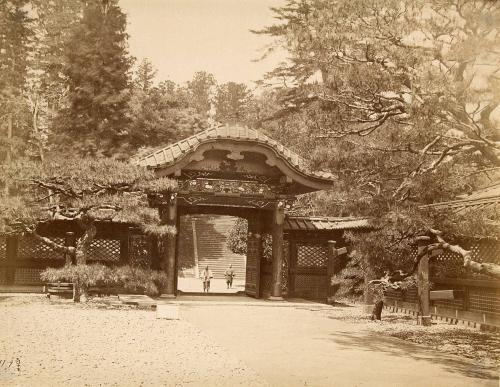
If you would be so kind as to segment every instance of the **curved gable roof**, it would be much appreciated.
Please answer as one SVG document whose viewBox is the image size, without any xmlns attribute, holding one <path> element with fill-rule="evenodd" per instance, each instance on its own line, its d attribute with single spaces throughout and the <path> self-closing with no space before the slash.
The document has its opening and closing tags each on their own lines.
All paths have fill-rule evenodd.
<svg viewBox="0 0 500 387">
<path fill-rule="evenodd" d="M 325 183 L 331 183 L 333 180 L 333 176 L 330 172 L 316 171 L 312 171 L 308 166 L 307 162 L 297 154 L 284 146 L 275 140 L 253 129 L 237 126 L 221 126 L 210 128 L 194 135 L 134 160 L 135 164 L 152 168 L 166 168 L 181 162 L 184 158 L 193 153 L 202 145 L 213 142 L 251 143 L 253 145 L 257 145 L 256 150 L 260 147 L 270 150 L 290 168 L 296 172 L 306 177 Z"/>
</svg>

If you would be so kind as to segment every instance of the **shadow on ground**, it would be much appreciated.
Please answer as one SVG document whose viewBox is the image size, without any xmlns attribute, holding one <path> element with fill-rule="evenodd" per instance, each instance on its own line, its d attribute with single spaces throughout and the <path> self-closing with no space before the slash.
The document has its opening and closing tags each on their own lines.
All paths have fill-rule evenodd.
<svg viewBox="0 0 500 387">
<path fill-rule="evenodd" d="M 334 333 L 330 334 L 332 340 L 343 349 L 347 350 L 352 349 L 374 352 L 379 352 L 391 355 L 395 357 L 408 357 L 417 362 L 415 367 L 418 367 L 418 361 L 423 361 L 435 363 L 442 365 L 448 371 L 455 373 L 459 373 L 465 376 L 475 378 L 498 380 L 498 375 L 497 370 L 493 367 L 486 367 L 479 364 L 475 364 L 469 360 L 464 361 L 455 356 L 444 353 L 396 338 L 377 335 L 373 333 L 361 332 L 359 333 L 338 331 Z"/>
</svg>

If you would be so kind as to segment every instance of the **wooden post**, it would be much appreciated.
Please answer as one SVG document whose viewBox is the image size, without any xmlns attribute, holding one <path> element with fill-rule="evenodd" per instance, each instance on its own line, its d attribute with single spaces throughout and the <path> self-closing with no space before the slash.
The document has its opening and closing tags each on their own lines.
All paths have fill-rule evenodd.
<svg viewBox="0 0 500 387">
<path fill-rule="evenodd" d="M 164 239 L 165 247 L 160 260 L 160 265 L 167 275 L 167 286 L 165 290 L 165 297 L 176 297 L 176 285 L 175 287 L 176 280 L 175 276 L 176 252 L 176 235 L 169 235 Z M 166 205 L 167 206 L 159 208 L 159 213 L 163 224 L 167 224 L 175 227 L 177 223 L 177 198 L 175 193 L 172 193 Z"/>
<path fill-rule="evenodd" d="M 331 280 L 336 271 L 337 256 L 336 241 L 328 241 L 329 254 L 328 258 L 327 267 L 327 303 L 334 303 L 334 295 L 337 290 L 337 287 L 334 287 Z"/>
<path fill-rule="evenodd" d="M 156 270 L 160 269 L 159 253 L 158 248 L 158 239 L 156 236 L 152 235 L 148 237 L 150 242 L 149 245 L 150 245 L 151 265 L 151 269 Z"/>
<path fill-rule="evenodd" d="M 66 232 L 65 235 L 65 246 L 68 247 L 75 247 L 75 243 L 76 241 L 74 232 Z M 65 254 L 65 263 L 66 265 L 70 265 L 75 263 L 74 257 L 69 254 Z"/>
<path fill-rule="evenodd" d="M 133 232 L 133 227 L 128 227 L 123 233 L 121 236 L 120 241 L 120 264 L 126 264 L 130 262 L 129 252 L 130 240 L 132 236 Z"/>
<path fill-rule="evenodd" d="M 16 264 L 18 249 L 18 243 L 19 241 L 17 236 L 7 236 L 6 243 L 7 263 L 6 261 L 7 266 L 6 275 L 6 285 L 13 285 L 15 281 L 15 276 Z"/>
<path fill-rule="evenodd" d="M 293 297 L 295 292 L 295 282 L 297 263 L 297 243 L 293 236 L 289 240 L 289 260 L 288 271 L 289 269 L 288 278 L 288 293 L 289 297 Z"/>
<path fill-rule="evenodd" d="M 417 273 L 418 295 L 420 307 L 420 314 L 418 317 L 418 325 L 429 326 L 431 325 L 429 288 L 429 255 L 427 254 L 420 259 L 418 266 Z M 422 252 L 425 247 L 425 241 L 418 240 L 418 255 Z"/>
<path fill-rule="evenodd" d="M 280 200 L 276 205 L 276 206 L 273 212 L 272 223 L 272 284 L 270 300 L 281 301 L 283 300 L 282 295 L 282 288 L 281 290 L 282 282 L 283 260 L 283 242 L 284 220 L 284 203 Z"/>
</svg>

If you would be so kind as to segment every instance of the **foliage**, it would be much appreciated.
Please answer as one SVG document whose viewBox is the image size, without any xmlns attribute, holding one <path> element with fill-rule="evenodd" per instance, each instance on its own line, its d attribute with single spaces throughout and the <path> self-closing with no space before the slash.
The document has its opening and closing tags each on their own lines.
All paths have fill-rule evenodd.
<svg viewBox="0 0 500 387">
<path fill-rule="evenodd" d="M 211 74 L 204 71 L 200 71 L 195 73 L 191 81 L 188 81 L 187 86 L 187 90 L 190 102 L 198 114 L 206 115 L 210 111 L 213 95 L 213 91 L 216 85 L 215 77 Z"/>
<path fill-rule="evenodd" d="M 332 191 L 313 195 L 311 213 L 336 216 L 368 216 L 373 218 L 374 230 L 370 233 L 348 235 L 360 257 L 367 260 L 367 265 L 361 269 L 369 275 L 380 275 L 385 271 L 411 267 L 410 253 L 414 237 L 424 234 L 431 228 L 439 228 L 452 241 L 463 235 L 485 236 L 497 234 L 482 214 L 455 215 L 421 207 L 431 203 L 455 199 L 459 195 L 469 193 L 497 179 L 500 149 L 498 134 L 499 114 L 498 54 L 500 9 L 497 2 L 427 1 L 375 1 L 368 4 L 364 1 L 334 2 L 323 0 L 289 0 L 285 5 L 273 9 L 277 23 L 257 32 L 274 37 L 278 45 L 288 51 L 289 59 L 268 74 L 266 83 L 274 89 L 263 101 L 270 104 L 260 122 L 263 129 L 303 155 L 310 155 L 313 169 L 334 170 L 336 182 Z"/>
<path fill-rule="evenodd" d="M 159 222 L 156 211 L 147 207 L 146 194 L 172 192 L 176 187 L 174 182 L 165 178 L 157 179 L 152 171 L 128 163 L 107 158 L 99 159 L 60 156 L 47 159 L 43 163 L 26 160 L 18 160 L 7 166 L 2 166 L 2 176 L 16 182 L 17 197 L 9 199 L 11 202 L 5 202 L 3 227 L 8 228 L 12 222 L 29 222 L 60 217 L 76 218 L 84 212 L 97 218 L 108 219 L 145 225 Z M 15 216 L 16 211 L 35 214 L 31 217 Z"/>
<path fill-rule="evenodd" d="M 243 123 L 246 117 L 248 105 L 252 96 L 246 85 L 233 82 L 229 82 L 218 86 L 217 89 L 217 93 L 215 98 L 216 116 L 217 121 L 226 124 Z"/>
<path fill-rule="evenodd" d="M 28 77 L 30 46 L 33 40 L 34 33 L 32 20 L 29 16 L 26 8 L 27 0 L 7 0 L 1 2 L 0 15 L 0 115 L 2 119 L 0 126 L 0 134 L 2 138 L 0 142 L 0 160 L 11 159 L 13 151 L 23 149 L 28 136 L 27 105 L 23 97 L 24 86 Z"/>
<path fill-rule="evenodd" d="M 79 158 L 73 155 L 69 157 L 52 157 L 40 162 L 22 159 L 0 167 L 0 177 L 15 183 L 16 196 L 6 198 L 1 202 L 2 218 L 0 218 L 0 233 L 29 233 L 52 249 L 69 255 L 79 264 L 85 264 L 88 249 L 97 232 L 95 221 L 102 220 L 133 223 L 146 233 L 162 237 L 175 233 L 175 227 L 162 224 L 157 210 L 148 206 L 148 195 L 170 195 L 176 188 L 176 183 L 166 178 L 157 179 L 153 171 L 129 163 L 106 158 L 100 159 Z M 68 247 L 36 234 L 36 228 L 41 221 L 62 219 L 74 221 L 84 233 L 78 239 L 75 247 Z"/>
<path fill-rule="evenodd" d="M 365 273 L 362 260 L 358 254 L 353 254 L 347 261 L 342 269 L 330 279 L 332 285 L 335 290 L 335 297 L 341 299 L 358 299 L 362 296 L 364 291 Z"/>
<path fill-rule="evenodd" d="M 248 226 L 248 222 L 242 218 L 238 218 L 234 225 L 231 229 L 227 238 L 227 246 L 232 253 L 241 254 L 246 254 L 247 250 L 247 242 Z"/>
<path fill-rule="evenodd" d="M 127 139 L 126 143 L 121 145 L 120 150 L 128 154 L 142 147 L 156 147 L 160 144 L 168 144 L 189 136 L 206 128 L 207 124 L 203 114 L 197 113 L 195 103 L 190 99 L 188 90 L 170 81 L 161 82 L 156 86 L 153 81 L 156 71 L 149 60 L 145 59 L 139 67 L 135 75 L 128 109 L 131 117 L 131 122 L 126 133 L 122 138 Z"/>
<path fill-rule="evenodd" d="M 248 223 L 248 221 L 242 218 L 238 218 L 234 225 L 231 229 L 228 236 L 227 241 L 227 246 L 233 253 L 240 254 L 247 254 Z M 262 237 L 262 253 L 264 259 L 271 260 L 272 254 L 272 237 L 268 234 L 264 234 Z"/>
<path fill-rule="evenodd" d="M 125 289 L 132 292 L 143 292 L 148 295 L 155 296 L 159 296 L 165 288 L 166 289 L 168 280 L 167 275 L 164 271 L 156 271 L 149 269 L 127 266 L 114 268 L 114 276 L 118 284 L 122 284 Z"/>
<path fill-rule="evenodd" d="M 47 268 L 39 274 L 42 281 L 54 283 L 59 282 L 68 282 L 75 283 L 77 282 L 86 289 L 95 286 L 113 286 L 114 284 L 111 278 L 111 273 L 112 269 L 102 264 L 94 264 L 90 265 L 66 265 L 61 268 Z"/>
<path fill-rule="evenodd" d="M 144 293 L 151 296 L 159 296 L 166 287 L 167 277 L 166 273 L 149 269 L 128 266 L 110 267 L 100 264 L 91 264 L 89 265 L 67 265 L 61 268 L 48 268 L 41 272 L 41 280 L 47 282 L 65 282 L 78 283 L 86 292 L 91 287 L 119 287 L 131 292 L 135 292 Z"/>
<path fill-rule="evenodd" d="M 129 92 L 131 58 L 129 57 L 126 46 L 126 16 L 119 8 L 117 0 L 93 0 L 85 3 L 82 18 L 73 30 L 66 49 L 67 60 L 64 67 L 64 73 L 67 79 L 68 88 L 69 106 L 61 116 L 60 126 L 61 142 L 76 142 L 82 153 L 92 154 L 113 149 L 119 141 L 121 131 L 126 128 L 129 122 L 127 111 Z"/>
</svg>

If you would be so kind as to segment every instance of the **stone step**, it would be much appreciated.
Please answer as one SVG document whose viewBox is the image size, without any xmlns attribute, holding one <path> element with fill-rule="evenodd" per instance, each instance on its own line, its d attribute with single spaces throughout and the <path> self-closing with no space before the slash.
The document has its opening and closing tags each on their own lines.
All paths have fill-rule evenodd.
<svg viewBox="0 0 500 387">
<path fill-rule="evenodd" d="M 185 278 L 194 277 L 195 273 L 194 267 L 188 267 L 194 265 L 193 228 L 193 220 L 195 225 L 198 259 L 198 267 L 200 272 L 207 264 L 216 278 L 224 278 L 224 273 L 231 263 L 237 278 L 244 279 L 246 268 L 246 256 L 232 253 L 227 247 L 227 237 L 237 218 L 226 216 L 197 215 L 185 216 L 181 218 L 181 234 L 185 235 L 182 239 L 179 251 L 181 256 L 180 261 L 182 269 L 182 276 Z"/>
</svg>

